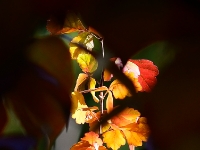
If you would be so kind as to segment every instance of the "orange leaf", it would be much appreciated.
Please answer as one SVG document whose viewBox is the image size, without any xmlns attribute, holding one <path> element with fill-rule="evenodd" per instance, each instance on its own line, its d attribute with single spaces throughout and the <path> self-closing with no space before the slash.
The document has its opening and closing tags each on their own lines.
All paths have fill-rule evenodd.
<svg viewBox="0 0 200 150">
<path fill-rule="evenodd" d="M 70 149 L 71 150 L 95 150 L 94 147 L 91 146 L 88 141 L 81 141 L 73 145 Z"/>
<path fill-rule="evenodd" d="M 87 133 L 85 133 L 85 137 L 81 138 L 82 141 L 88 141 L 90 145 L 96 146 L 94 145 L 102 146 L 103 142 L 102 141 L 99 137 L 99 135 L 92 131 L 91 131 Z"/>
<path fill-rule="evenodd" d="M 103 142 L 106 143 L 106 144 L 108 148 L 112 148 L 113 150 L 117 150 L 122 146 L 120 145 L 125 145 L 126 142 L 123 135 L 120 130 L 110 130 L 112 131 L 108 131 L 104 133 L 103 133 L 102 137 L 103 135 Z"/>
<path fill-rule="evenodd" d="M 89 81 L 88 88 L 91 89 L 95 89 L 96 81 L 95 79 L 91 77 Z M 98 103 L 99 101 L 100 100 L 96 97 L 95 92 L 96 91 L 92 91 L 90 92 L 92 96 L 94 101 Z"/>
<path fill-rule="evenodd" d="M 119 127 L 125 126 L 125 125 L 136 122 L 138 118 L 140 115 L 140 113 L 136 110 L 135 110 L 132 108 L 127 108 L 125 109 L 120 113 L 112 118 L 111 119 L 112 123 L 118 126 Z"/>
<path fill-rule="evenodd" d="M 135 64 L 139 67 L 140 74 L 138 78 L 138 80 L 142 87 L 142 91 L 150 92 L 152 88 L 153 88 L 157 81 L 156 77 L 159 73 L 157 66 L 154 65 L 152 61 L 147 60 L 143 59 L 139 60 L 135 60 L 129 59 L 129 61 Z"/>
<path fill-rule="evenodd" d="M 107 113 L 110 113 L 113 109 L 113 99 L 112 92 L 110 91 L 108 91 L 108 96 L 106 101 L 106 105 Z"/>
<path fill-rule="evenodd" d="M 123 84 L 118 80 L 114 80 L 110 85 L 109 90 L 111 90 L 112 91 L 115 98 L 118 99 L 123 99 L 127 96 L 131 96 L 130 92 L 128 90 L 124 84 Z"/>
<path fill-rule="evenodd" d="M 80 73 L 78 76 L 77 81 L 76 79 L 76 84 L 74 90 L 75 91 L 81 91 L 85 90 L 85 86 L 89 79 L 89 76 L 88 75 L 84 73 Z"/>
<path fill-rule="evenodd" d="M 113 76 L 106 68 L 104 71 L 104 75 L 103 78 L 104 76 L 104 81 L 110 81 Z"/>
</svg>

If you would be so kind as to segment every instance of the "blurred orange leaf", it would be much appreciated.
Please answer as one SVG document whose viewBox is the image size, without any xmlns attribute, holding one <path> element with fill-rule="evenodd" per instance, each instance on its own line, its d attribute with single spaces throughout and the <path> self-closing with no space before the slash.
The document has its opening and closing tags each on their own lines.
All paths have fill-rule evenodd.
<svg viewBox="0 0 200 150">
<path fill-rule="evenodd" d="M 103 78 L 104 76 L 104 81 L 110 81 L 113 76 L 106 68 L 104 71 L 104 75 Z"/>
<path fill-rule="evenodd" d="M 83 72 L 87 73 L 91 73 L 95 71 L 97 69 L 98 65 L 98 63 L 94 57 L 90 54 L 79 54 L 77 60 L 78 63 Z"/>
<path fill-rule="evenodd" d="M 47 81 L 42 79 L 34 70 L 30 70 L 23 74 L 16 87 L 8 93 L 7 93 L 5 97 L 9 102 L 14 111 L 21 122 L 22 125 L 25 129 L 27 133 L 38 138 L 40 138 L 48 136 L 52 145 L 53 142 L 60 133 L 68 120 L 69 112 L 66 111 L 70 109 L 71 103 L 69 96 L 66 94 L 66 90 Z"/>
<path fill-rule="evenodd" d="M 110 130 L 112 131 L 108 131 L 104 133 L 103 133 L 102 137 L 103 135 L 103 142 L 106 143 L 106 144 L 108 148 L 112 148 L 114 150 L 118 150 L 123 144 L 124 146 L 126 142 L 124 137 L 121 131 L 119 130 Z"/>
</svg>

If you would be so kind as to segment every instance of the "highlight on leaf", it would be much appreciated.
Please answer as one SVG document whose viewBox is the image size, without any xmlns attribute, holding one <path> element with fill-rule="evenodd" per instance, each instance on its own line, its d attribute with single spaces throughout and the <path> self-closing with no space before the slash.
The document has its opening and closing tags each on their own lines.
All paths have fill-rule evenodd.
<svg viewBox="0 0 200 150">
<path fill-rule="evenodd" d="M 82 93 L 76 92 L 72 92 L 71 96 L 72 98 L 72 104 L 71 108 L 72 118 L 75 119 L 77 124 L 83 124 L 90 121 L 92 119 L 96 117 L 95 113 L 92 111 L 98 110 L 98 107 L 94 106 L 95 107 L 88 107 L 85 102 L 84 95 L 83 97 Z"/>
<path fill-rule="evenodd" d="M 96 59 L 90 54 L 79 54 L 77 60 L 78 63 L 83 72 L 88 73 L 92 73 L 97 69 L 98 65 L 98 63 Z"/>
</svg>

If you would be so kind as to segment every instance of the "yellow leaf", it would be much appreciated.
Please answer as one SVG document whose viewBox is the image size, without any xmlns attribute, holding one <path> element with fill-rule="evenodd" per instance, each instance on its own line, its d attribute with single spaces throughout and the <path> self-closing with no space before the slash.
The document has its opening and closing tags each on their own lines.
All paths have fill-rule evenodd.
<svg viewBox="0 0 200 150">
<path fill-rule="evenodd" d="M 78 92 L 72 92 L 71 96 L 72 98 L 72 107 L 71 105 L 72 118 L 76 119 L 76 122 L 79 124 L 84 124 L 85 122 L 85 117 L 83 116 L 86 116 L 86 111 L 82 111 L 82 108 L 88 108 L 88 107 L 85 102 L 84 98 L 82 94 Z"/>
<path fill-rule="evenodd" d="M 88 85 L 89 89 L 95 89 L 96 81 L 95 79 L 91 77 Z M 96 97 L 95 92 L 96 91 L 92 91 L 89 93 L 91 93 L 94 101 L 98 103 L 99 101 L 100 100 Z"/>
<path fill-rule="evenodd" d="M 71 42 L 69 44 L 70 49 L 69 47 L 69 49 L 71 56 L 72 59 L 77 59 L 77 58 L 79 54 L 83 54 L 87 53 L 86 50 L 81 47 L 78 47 L 77 44 L 75 44 Z"/>
<path fill-rule="evenodd" d="M 98 63 L 94 57 L 90 54 L 79 54 L 77 60 L 78 63 L 83 72 L 87 73 L 91 73 L 95 71 L 97 69 L 98 65 Z"/>
<path fill-rule="evenodd" d="M 108 91 L 108 96 L 106 102 L 106 108 L 108 113 L 110 113 L 113 109 L 113 99 L 112 92 L 110 91 Z"/>
<path fill-rule="evenodd" d="M 87 74 L 83 73 L 80 73 L 78 76 L 74 90 L 75 91 L 81 91 L 85 90 L 85 86 L 87 81 L 88 81 L 89 78 Z"/>
<path fill-rule="evenodd" d="M 125 145 L 126 142 L 123 135 L 120 130 L 110 130 L 112 131 L 108 131 L 104 133 L 103 134 L 103 142 L 106 143 L 106 144 L 108 148 L 112 148 L 113 150 L 117 150 L 122 146 L 120 145 Z"/>
<path fill-rule="evenodd" d="M 73 38 L 69 45 L 70 46 L 70 50 L 71 58 L 73 59 L 77 59 L 77 58 L 79 54 L 84 54 L 89 52 L 86 51 L 88 50 L 91 51 L 93 49 L 94 45 L 93 40 L 93 36 L 88 32 L 83 32 L 81 33 L 77 36 Z M 85 48 L 84 50 L 83 46 L 87 48 L 87 50 Z M 79 45 L 81 46 L 78 46 Z"/>
<path fill-rule="evenodd" d="M 109 90 L 111 90 L 112 91 L 115 98 L 118 99 L 123 99 L 127 96 L 131 96 L 130 92 L 128 90 L 124 84 L 123 84 L 118 80 L 114 80 L 110 85 Z"/>
</svg>

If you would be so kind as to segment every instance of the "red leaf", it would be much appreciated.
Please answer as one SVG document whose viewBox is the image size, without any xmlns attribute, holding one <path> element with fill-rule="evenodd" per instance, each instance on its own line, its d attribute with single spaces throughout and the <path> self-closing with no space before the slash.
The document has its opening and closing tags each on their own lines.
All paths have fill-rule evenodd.
<svg viewBox="0 0 200 150">
<path fill-rule="evenodd" d="M 157 66 L 154 65 L 152 61 L 143 59 L 139 60 L 135 60 L 129 59 L 130 62 L 132 62 L 138 66 L 140 71 L 140 76 L 139 74 L 138 80 L 142 87 L 142 91 L 141 92 L 143 91 L 150 92 L 152 88 L 153 88 L 157 81 L 156 77 L 159 73 L 159 71 L 157 67 Z"/>
</svg>

